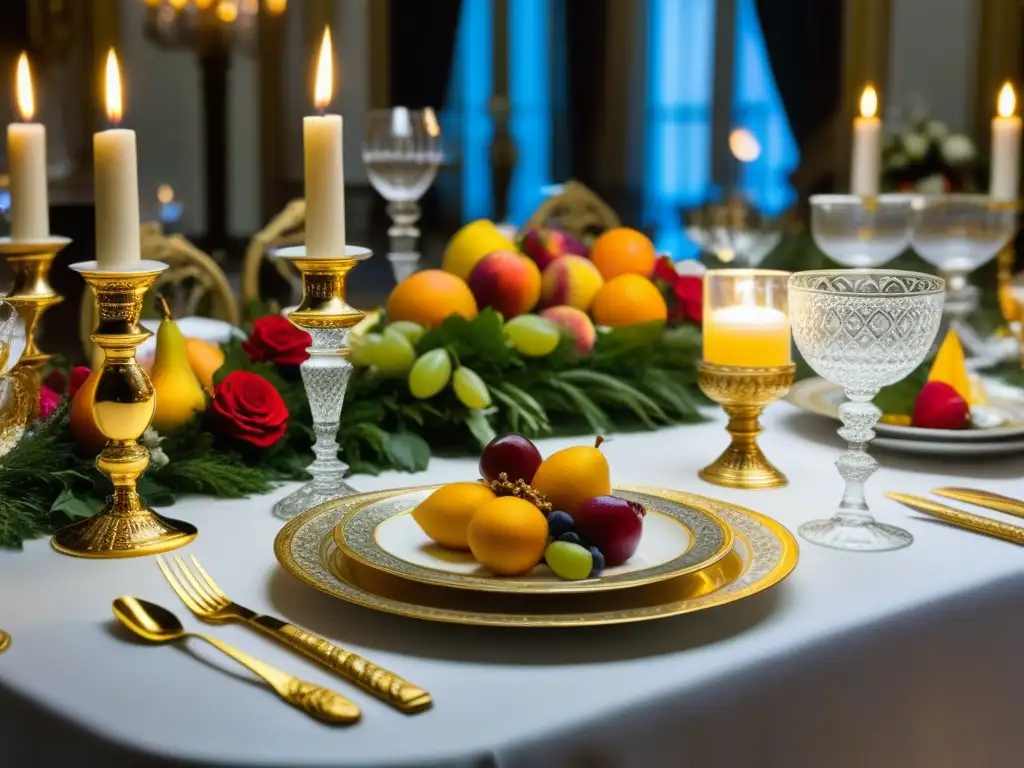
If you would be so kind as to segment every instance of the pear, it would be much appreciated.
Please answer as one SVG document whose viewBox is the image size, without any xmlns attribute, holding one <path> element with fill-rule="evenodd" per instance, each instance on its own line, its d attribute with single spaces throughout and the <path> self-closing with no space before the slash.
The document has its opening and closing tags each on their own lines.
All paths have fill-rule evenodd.
<svg viewBox="0 0 1024 768">
<path fill-rule="evenodd" d="M 542 462 L 533 477 L 530 485 L 550 501 L 554 510 L 563 510 L 574 517 L 586 501 L 596 496 L 611 495 L 610 469 L 606 459 L 599 449 L 603 438 L 598 436 L 594 446 L 576 446 L 557 451 Z"/>
<path fill-rule="evenodd" d="M 152 425 L 159 433 L 179 427 L 190 421 L 196 413 L 204 409 L 206 401 L 204 391 L 189 362 L 186 340 L 172 317 L 166 302 L 161 297 L 160 301 L 164 316 L 157 333 L 157 346 L 152 373 L 150 377 L 156 393 L 156 401 Z"/>
</svg>

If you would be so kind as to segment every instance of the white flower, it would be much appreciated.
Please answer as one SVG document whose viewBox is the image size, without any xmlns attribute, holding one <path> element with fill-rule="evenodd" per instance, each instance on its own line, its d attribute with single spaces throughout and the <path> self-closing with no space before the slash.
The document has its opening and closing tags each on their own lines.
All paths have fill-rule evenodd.
<svg viewBox="0 0 1024 768">
<path fill-rule="evenodd" d="M 933 120 L 929 120 L 924 124 L 923 129 L 924 133 L 932 139 L 941 141 L 949 135 L 949 129 L 943 121 Z"/>
<path fill-rule="evenodd" d="M 957 166 L 969 163 L 976 157 L 976 151 L 971 139 L 964 135 L 960 134 L 952 134 L 944 139 L 941 146 L 941 153 L 944 160 L 951 165 Z"/>
<path fill-rule="evenodd" d="M 913 161 L 922 159 L 927 154 L 929 147 L 929 141 L 927 137 L 920 133 L 907 133 L 902 138 L 903 148 L 908 158 Z"/>
<path fill-rule="evenodd" d="M 674 263 L 676 274 L 682 276 L 691 276 L 702 277 L 708 269 L 701 261 L 695 259 L 684 259 Z"/>
<path fill-rule="evenodd" d="M 896 152 L 889 157 L 889 167 L 893 169 L 901 169 L 907 167 L 909 164 L 909 160 L 903 152 Z"/>
<path fill-rule="evenodd" d="M 934 174 L 918 181 L 915 186 L 915 189 L 918 193 L 928 195 L 937 195 L 945 193 L 945 177 L 940 174 Z"/>
<path fill-rule="evenodd" d="M 169 463 L 169 458 L 159 445 L 165 439 L 159 435 L 156 430 L 151 427 L 146 429 L 141 439 L 143 446 L 146 447 L 150 454 L 150 460 L 151 466 L 155 469 L 161 468 Z"/>
</svg>

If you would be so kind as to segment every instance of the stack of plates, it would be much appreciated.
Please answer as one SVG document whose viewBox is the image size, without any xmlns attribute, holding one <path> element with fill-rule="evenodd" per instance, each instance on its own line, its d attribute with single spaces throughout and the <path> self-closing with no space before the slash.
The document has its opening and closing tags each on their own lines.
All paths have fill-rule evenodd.
<svg viewBox="0 0 1024 768">
<path fill-rule="evenodd" d="M 766 589 L 782 580 L 796 565 L 799 550 L 793 536 L 780 524 L 755 512 L 697 495 L 643 488 L 620 488 L 614 493 L 642 503 L 647 510 L 640 547 L 625 565 L 607 569 L 599 578 L 576 581 L 561 581 L 543 565 L 520 577 L 496 577 L 465 553 L 440 548 L 427 538 L 410 514 L 436 487 L 428 487 L 361 494 L 329 502 L 289 522 L 277 535 L 274 552 L 283 567 L 302 581 L 334 597 L 372 609 L 415 618 L 462 624 L 531 627 L 577 626 L 633 622 L 678 615 L 732 602 Z"/>
<path fill-rule="evenodd" d="M 875 427 L 876 437 L 870 445 L 897 451 L 927 455 L 986 456 L 1024 455 L 1024 398 L 1002 397 L 989 397 L 989 408 L 1004 419 L 999 426 L 984 429 L 974 428 L 959 430 L 929 429 L 880 423 Z M 846 399 L 842 388 L 819 377 L 796 382 L 786 398 L 800 409 L 839 420 L 839 407 Z"/>
</svg>

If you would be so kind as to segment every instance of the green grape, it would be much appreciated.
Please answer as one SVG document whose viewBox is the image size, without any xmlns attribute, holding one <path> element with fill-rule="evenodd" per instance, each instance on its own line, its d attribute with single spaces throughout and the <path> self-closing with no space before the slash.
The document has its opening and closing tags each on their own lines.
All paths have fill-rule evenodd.
<svg viewBox="0 0 1024 768">
<path fill-rule="evenodd" d="M 416 345 L 426 332 L 425 328 L 417 323 L 410 321 L 396 321 L 389 324 L 387 328 L 394 330 L 402 334 L 412 345 Z"/>
<path fill-rule="evenodd" d="M 415 398 L 426 399 L 434 396 L 446 387 L 451 377 L 452 371 L 451 359 L 446 349 L 438 348 L 430 351 L 419 357 L 410 370 L 408 379 L 410 392 Z"/>
<path fill-rule="evenodd" d="M 452 378 L 452 386 L 457 397 L 466 406 L 473 409 L 482 409 L 488 407 L 491 403 L 490 393 L 485 383 L 478 374 L 466 367 L 461 366 L 454 371 Z"/>
<path fill-rule="evenodd" d="M 535 315 L 522 315 L 509 321 L 505 324 L 504 329 L 516 350 L 524 355 L 532 357 L 541 357 L 552 353 L 558 346 L 560 339 L 560 332 L 558 326 L 553 322 L 545 318 Z"/>
<path fill-rule="evenodd" d="M 374 365 L 376 361 L 375 357 L 383 340 L 382 334 L 368 333 L 350 337 L 350 354 L 349 358 L 353 365 L 357 366 L 366 367 Z"/>
<path fill-rule="evenodd" d="M 382 338 L 373 351 L 373 362 L 379 372 L 385 375 L 403 375 L 409 371 L 415 361 L 416 355 L 413 346 L 406 337 L 397 331 L 387 328 L 384 332 Z"/>
<path fill-rule="evenodd" d="M 544 556 L 546 562 L 551 570 L 560 578 L 564 580 L 580 580 L 588 578 L 593 566 L 593 556 L 589 550 L 577 544 L 564 541 L 555 541 L 547 546 Z"/>
</svg>

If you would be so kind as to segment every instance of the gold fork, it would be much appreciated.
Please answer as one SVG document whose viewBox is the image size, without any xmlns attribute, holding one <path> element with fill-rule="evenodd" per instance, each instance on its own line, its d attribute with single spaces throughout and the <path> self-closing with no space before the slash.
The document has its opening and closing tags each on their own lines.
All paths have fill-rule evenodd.
<svg viewBox="0 0 1024 768">
<path fill-rule="evenodd" d="M 190 556 L 196 574 L 179 555 L 173 558 L 174 569 L 158 554 L 157 563 L 174 592 L 197 617 L 206 622 L 217 623 L 241 622 L 256 628 L 280 642 L 308 656 L 377 697 L 405 713 L 414 713 L 430 707 L 432 700 L 429 693 L 354 653 L 350 652 L 296 626 L 273 617 L 259 614 L 230 600 L 202 567 L 194 556 Z"/>
</svg>

